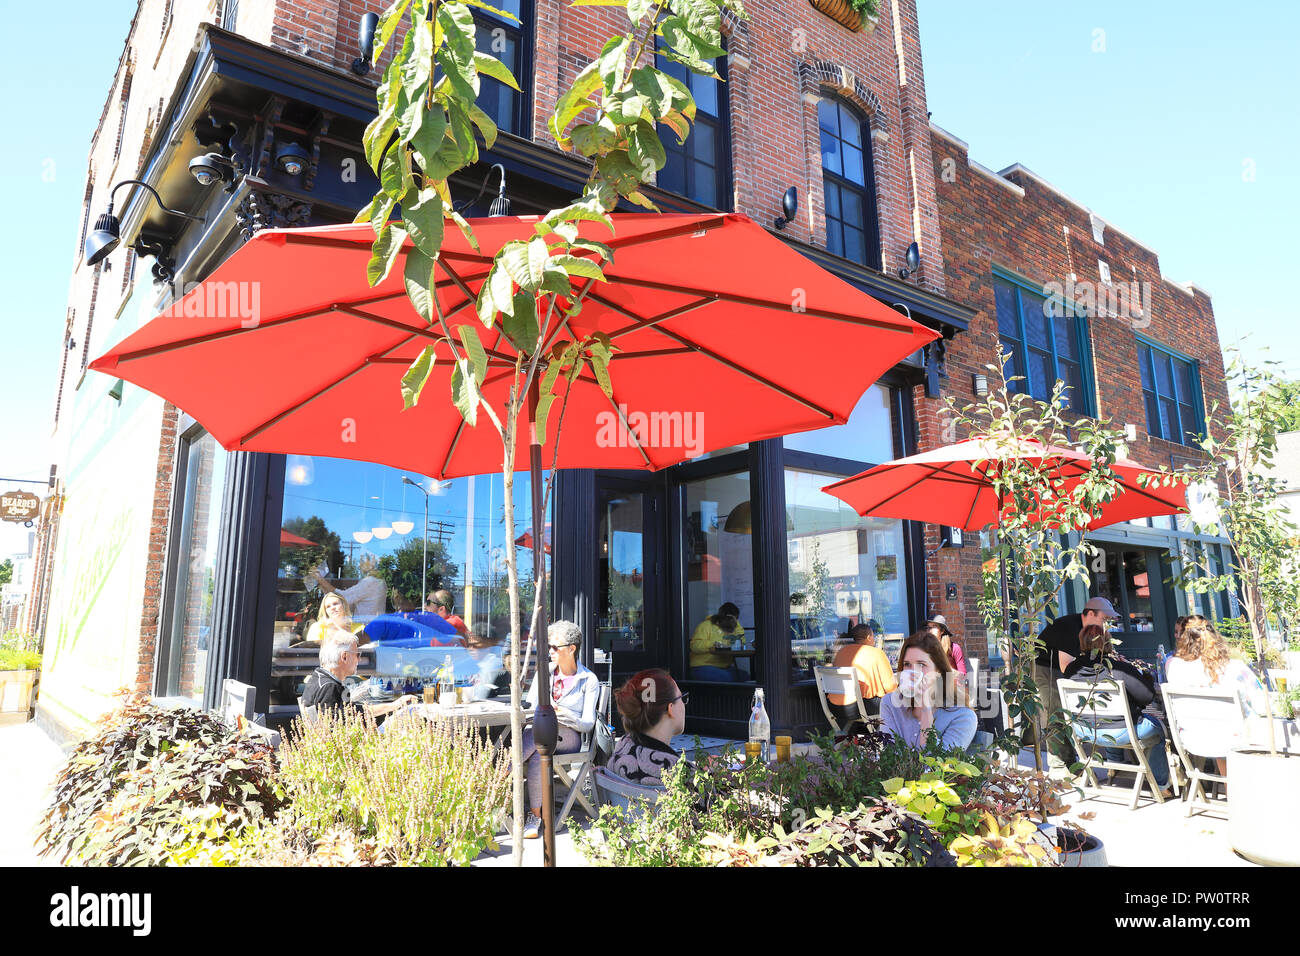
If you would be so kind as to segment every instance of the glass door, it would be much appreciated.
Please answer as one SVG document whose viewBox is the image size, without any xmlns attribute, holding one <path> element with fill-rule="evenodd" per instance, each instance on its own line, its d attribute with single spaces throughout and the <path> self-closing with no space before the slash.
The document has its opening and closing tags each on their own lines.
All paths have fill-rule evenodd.
<svg viewBox="0 0 1300 956">
<path fill-rule="evenodd" d="M 662 637 L 662 545 L 664 534 L 660 524 L 663 514 L 662 495 L 656 484 L 634 479 L 602 478 L 597 482 L 597 628 L 595 644 L 598 657 L 612 655 L 614 672 L 630 675 L 641 669 L 664 665 L 666 649 Z"/>
<path fill-rule="evenodd" d="M 1120 653 L 1129 658 L 1154 660 L 1157 644 L 1170 645 L 1170 622 L 1168 618 L 1166 578 L 1168 571 L 1162 552 L 1157 549 L 1104 545 L 1102 551 L 1103 568 L 1094 567 L 1090 589 L 1090 595 L 1105 597 L 1111 602 L 1119 616 L 1113 636 L 1120 644 Z"/>
</svg>

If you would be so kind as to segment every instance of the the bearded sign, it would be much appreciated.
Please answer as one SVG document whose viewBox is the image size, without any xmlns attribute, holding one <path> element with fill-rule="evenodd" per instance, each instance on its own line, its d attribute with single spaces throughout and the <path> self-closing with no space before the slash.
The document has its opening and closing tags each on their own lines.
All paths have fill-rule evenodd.
<svg viewBox="0 0 1300 956">
<path fill-rule="evenodd" d="M 41 500 L 37 495 L 24 491 L 13 491 L 0 494 L 0 520 L 15 522 L 23 522 L 33 520 L 38 516 Z"/>
</svg>

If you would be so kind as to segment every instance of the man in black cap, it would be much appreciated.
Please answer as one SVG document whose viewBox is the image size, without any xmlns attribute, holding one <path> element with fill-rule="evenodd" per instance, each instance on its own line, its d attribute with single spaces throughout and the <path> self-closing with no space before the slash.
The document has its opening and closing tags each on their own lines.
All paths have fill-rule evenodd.
<svg viewBox="0 0 1300 956">
<path fill-rule="evenodd" d="M 1043 645 L 1038 651 L 1035 662 L 1034 673 L 1044 717 L 1061 705 L 1056 683 L 1063 675 L 1063 671 L 1080 652 L 1079 634 L 1085 626 L 1096 625 L 1108 631 L 1109 622 L 1119 618 L 1110 601 L 1102 597 L 1093 597 L 1086 602 L 1081 613 L 1065 615 L 1056 619 L 1040 635 Z M 1066 745 L 1058 746 L 1058 755 L 1068 763 L 1073 761 L 1074 755 Z"/>
</svg>

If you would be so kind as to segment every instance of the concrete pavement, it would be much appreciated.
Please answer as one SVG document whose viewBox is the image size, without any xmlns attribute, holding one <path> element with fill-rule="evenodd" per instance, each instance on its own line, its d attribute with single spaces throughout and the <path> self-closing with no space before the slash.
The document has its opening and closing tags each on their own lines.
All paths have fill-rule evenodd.
<svg viewBox="0 0 1300 956">
<path fill-rule="evenodd" d="M 53 860 L 39 858 L 33 845 L 35 828 L 47 804 L 48 789 L 65 756 L 61 748 L 45 734 L 35 722 L 0 724 L 0 867 L 57 865 Z"/>
</svg>

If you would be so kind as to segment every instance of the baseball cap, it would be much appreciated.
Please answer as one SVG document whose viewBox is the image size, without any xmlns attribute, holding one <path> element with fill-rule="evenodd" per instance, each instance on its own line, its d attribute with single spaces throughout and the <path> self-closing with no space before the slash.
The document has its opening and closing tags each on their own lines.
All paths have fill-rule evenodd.
<svg viewBox="0 0 1300 956">
<path fill-rule="evenodd" d="M 1083 612 L 1092 611 L 1099 612 L 1108 618 L 1115 619 L 1119 617 L 1110 601 L 1101 597 L 1092 597 L 1083 607 Z"/>
</svg>

